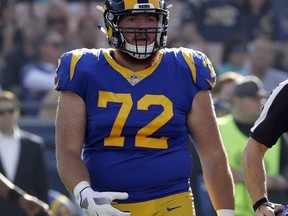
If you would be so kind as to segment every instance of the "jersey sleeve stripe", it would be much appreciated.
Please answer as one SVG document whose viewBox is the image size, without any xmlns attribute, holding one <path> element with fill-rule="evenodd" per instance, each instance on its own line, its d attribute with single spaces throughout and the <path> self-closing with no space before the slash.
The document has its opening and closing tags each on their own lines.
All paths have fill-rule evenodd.
<svg viewBox="0 0 288 216">
<path fill-rule="evenodd" d="M 182 52 L 183 50 L 182 54 L 190 69 L 191 69 L 192 75 L 192 77 L 195 84 L 196 82 L 196 69 L 195 64 L 193 59 L 193 55 L 192 53 L 188 51 L 188 52 L 183 49 Z"/>
<path fill-rule="evenodd" d="M 81 49 L 73 51 L 71 62 L 70 67 L 70 80 L 72 80 L 74 75 L 76 65 L 80 59 L 83 55 L 83 51 L 84 50 Z"/>
<path fill-rule="evenodd" d="M 54 88 L 55 89 L 58 87 L 59 83 L 58 72 L 57 74 L 58 69 L 61 64 L 61 59 L 58 59 L 58 65 L 55 73 L 54 76 L 55 81 Z"/>
</svg>

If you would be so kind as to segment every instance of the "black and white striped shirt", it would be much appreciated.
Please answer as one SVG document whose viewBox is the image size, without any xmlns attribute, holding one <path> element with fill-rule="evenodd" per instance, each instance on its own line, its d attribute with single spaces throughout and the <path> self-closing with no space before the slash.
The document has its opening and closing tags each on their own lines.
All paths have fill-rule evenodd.
<svg viewBox="0 0 288 216">
<path fill-rule="evenodd" d="M 259 142 L 270 148 L 277 142 L 281 135 L 288 132 L 288 79 L 278 85 L 272 92 L 264 106 L 262 112 L 260 116 L 251 129 L 251 133 L 250 136 Z"/>
</svg>

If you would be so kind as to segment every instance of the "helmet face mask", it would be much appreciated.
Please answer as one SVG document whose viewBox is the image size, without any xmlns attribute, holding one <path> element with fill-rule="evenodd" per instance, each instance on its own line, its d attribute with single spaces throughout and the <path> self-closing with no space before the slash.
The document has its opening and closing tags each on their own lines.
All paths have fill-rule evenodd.
<svg viewBox="0 0 288 216">
<path fill-rule="evenodd" d="M 158 50 L 165 47 L 167 41 L 168 19 L 169 13 L 164 0 L 149 0 L 148 3 L 140 3 L 136 0 L 106 0 L 105 4 L 104 13 L 104 18 L 105 24 L 107 31 L 107 36 L 108 42 L 111 46 L 129 54 L 130 55 L 138 59 L 143 59 L 148 58 L 152 54 Z M 159 24 L 155 27 L 129 27 L 119 26 L 119 21 L 121 17 L 126 16 L 132 16 L 139 14 L 143 14 L 156 15 Z M 136 39 L 135 44 L 131 44 L 125 39 L 124 35 L 129 35 L 127 34 L 132 34 L 135 38 L 140 37 L 139 35 L 146 37 L 146 43 L 142 44 L 138 44 Z M 153 43 L 148 44 L 148 37 L 153 37 L 153 33 L 155 35 L 155 39 Z"/>
</svg>

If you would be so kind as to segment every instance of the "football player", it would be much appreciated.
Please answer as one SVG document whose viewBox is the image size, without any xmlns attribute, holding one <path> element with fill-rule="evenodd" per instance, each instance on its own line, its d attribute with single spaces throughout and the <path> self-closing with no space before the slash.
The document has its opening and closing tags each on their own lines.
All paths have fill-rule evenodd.
<svg viewBox="0 0 288 216">
<path fill-rule="evenodd" d="M 68 190 L 73 193 L 77 202 L 87 215 L 102 216 L 152 216 L 161 215 L 174 216 L 195 215 L 192 193 L 189 184 L 189 177 L 192 169 L 191 158 L 188 151 L 189 135 L 193 137 L 203 168 L 204 177 L 213 205 L 219 216 L 234 216 L 233 181 L 215 119 L 210 92 L 216 81 L 215 73 L 211 63 L 204 53 L 188 49 L 166 49 L 169 9 L 164 0 L 106 0 L 103 10 L 105 26 L 102 30 L 106 33 L 108 41 L 112 48 L 106 49 L 78 49 L 62 54 L 55 77 L 55 89 L 61 91 L 56 120 L 56 148 L 59 173 Z"/>
</svg>

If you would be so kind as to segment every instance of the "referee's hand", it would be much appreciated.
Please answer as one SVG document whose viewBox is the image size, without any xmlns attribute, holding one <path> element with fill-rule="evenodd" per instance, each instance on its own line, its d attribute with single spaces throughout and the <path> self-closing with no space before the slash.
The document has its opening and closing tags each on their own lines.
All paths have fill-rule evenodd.
<svg viewBox="0 0 288 216">
<path fill-rule="evenodd" d="M 284 206 L 280 204 L 270 203 L 272 202 L 268 202 L 264 203 L 257 208 L 255 212 L 255 216 L 281 216 L 281 212 L 279 215 L 277 213 L 282 211 Z"/>
</svg>

